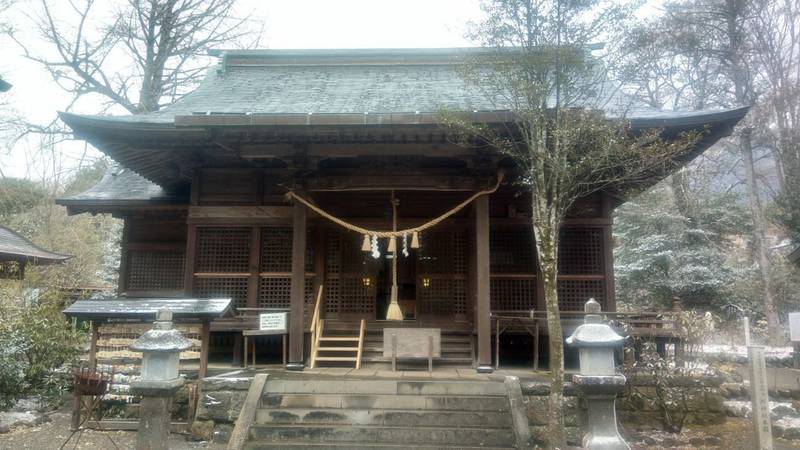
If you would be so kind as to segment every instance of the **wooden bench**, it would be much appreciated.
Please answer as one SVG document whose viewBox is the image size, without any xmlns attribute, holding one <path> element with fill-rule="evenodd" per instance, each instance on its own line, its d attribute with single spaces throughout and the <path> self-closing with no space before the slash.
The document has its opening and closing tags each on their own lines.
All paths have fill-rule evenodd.
<svg viewBox="0 0 800 450">
<path fill-rule="evenodd" d="M 428 361 L 428 371 L 432 373 L 433 358 L 441 358 L 441 329 L 437 328 L 384 328 L 383 343 L 383 356 L 392 360 L 392 370 L 396 371 L 396 362 L 398 358 L 415 359 L 426 358 Z"/>
</svg>

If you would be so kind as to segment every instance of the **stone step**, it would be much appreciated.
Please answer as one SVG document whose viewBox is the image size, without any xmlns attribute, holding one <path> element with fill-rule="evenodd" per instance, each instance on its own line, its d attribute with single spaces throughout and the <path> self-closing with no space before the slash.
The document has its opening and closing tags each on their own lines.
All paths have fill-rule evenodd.
<svg viewBox="0 0 800 450">
<path fill-rule="evenodd" d="M 267 441 L 250 441 L 244 447 L 245 450 L 259 450 L 264 449 L 287 450 L 302 450 L 306 449 L 329 450 L 339 450 L 343 449 L 354 450 L 397 449 L 397 448 L 408 449 L 408 445 L 404 444 L 391 444 L 385 443 L 377 444 L 353 443 L 349 442 L 335 443 L 284 442 L 278 443 Z M 460 445 L 453 446 L 445 445 L 432 446 L 420 445 L 416 445 L 412 448 L 416 450 L 439 450 L 452 448 L 466 450 L 496 450 L 513 449 L 513 447 L 485 447 L 487 446 L 476 447 Z"/>
<path fill-rule="evenodd" d="M 345 336 L 321 336 L 318 341 L 331 341 L 338 342 L 353 341 L 357 342 L 360 340 L 359 337 Z"/>
<path fill-rule="evenodd" d="M 438 358 L 434 358 L 434 367 L 440 367 L 444 365 L 455 365 L 462 367 L 465 365 L 471 365 L 474 360 L 470 357 L 462 356 L 463 357 L 447 356 Z M 362 362 L 377 363 L 391 363 L 391 358 L 376 355 L 362 355 Z M 417 365 L 423 365 L 427 368 L 427 359 L 418 359 L 414 360 L 406 359 L 398 359 L 398 365 L 404 367 L 412 361 L 416 361 Z"/>
<path fill-rule="evenodd" d="M 428 427 L 450 427 L 511 428 L 511 417 L 509 412 L 479 411 L 447 411 L 360 409 L 356 410 L 344 409 L 308 409 L 300 408 L 294 409 L 282 408 L 280 409 L 258 409 L 256 417 L 256 423 L 263 424 L 294 424 L 337 425 Z"/>
<path fill-rule="evenodd" d="M 349 356 L 351 357 L 333 356 L 317 356 L 315 361 L 328 361 L 351 362 L 355 362 L 357 359 L 357 357 Z"/>
<path fill-rule="evenodd" d="M 507 447 L 514 445 L 514 433 L 507 429 L 428 427 L 418 427 L 411 429 L 405 427 L 324 425 L 316 426 L 294 425 L 267 425 L 255 424 L 251 427 L 250 434 L 252 439 L 269 443 L 291 442 L 350 443 L 358 444 L 385 443 L 413 445 L 417 444 L 455 446 L 484 446 Z"/>
<path fill-rule="evenodd" d="M 421 395 L 353 394 L 283 393 L 265 393 L 261 398 L 260 409 L 283 408 L 314 409 L 372 409 L 395 410 L 472 411 L 507 412 L 509 407 L 507 397 L 501 396 L 453 396 L 435 395 L 431 396 Z"/>
<path fill-rule="evenodd" d="M 507 394 L 503 383 L 492 381 L 407 381 L 403 380 L 355 379 L 348 380 L 336 379 L 314 379 L 310 380 L 296 379 L 270 379 L 265 388 L 266 393 L 337 394 L 396 394 L 400 395 L 487 396 L 501 396 L 505 398 Z"/>
</svg>

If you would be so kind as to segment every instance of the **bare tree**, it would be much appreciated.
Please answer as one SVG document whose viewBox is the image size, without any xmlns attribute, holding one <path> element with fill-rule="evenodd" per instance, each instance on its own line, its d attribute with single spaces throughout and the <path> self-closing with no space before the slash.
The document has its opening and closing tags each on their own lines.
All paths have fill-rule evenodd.
<svg viewBox="0 0 800 450">
<path fill-rule="evenodd" d="M 494 110 L 510 110 L 509 123 L 498 126 L 475 123 L 457 112 L 444 112 L 443 120 L 467 142 L 482 143 L 513 159 L 518 171 L 518 183 L 532 194 L 532 228 L 534 233 L 539 276 L 543 280 L 549 338 L 551 392 L 549 399 L 548 436 L 549 448 L 566 448 L 562 406 L 564 378 L 563 345 L 558 296 L 558 259 L 559 231 L 566 215 L 577 199 L 623 184 L 637 185 L 675 167 L 674 157 L 687 151 L 698 136 L 692 134 L 667 143 L 660 139 L 657 132 L 633 133 L 623 120 L 610 120 L 601 112 L 609 101 L 605 62 L 591 55 L 591 44 L 601 36 L 607 37 L 619 31 L 630 11 L 625 5 L 598 5 L 593 2 L 566 2 L 547 0 L 487 0 L 483 4 L 487 19 L 472 26 L 471 39 L 489 50 L 464 67 L 465 82 L 482 92 Z"/>
<path fill-rule="evenodd" d="M 791 3 L 763 0 L 677 0 L 664 4 L 664 15 L 650 23 L 642 38 L 633 33 L 629 39 L 632 44 L 645 43 L 634 50 L 641 55 L 631 59 L 632 64 L 640 64 L 643 68 L 669 66 L 675 62 L 692 62 L 682 71 L 676 73 L 678 89 L 666 89 L 662 96 L 675 100 L 674 106 L 693 107 L 755 105 L 760 99 L 756 93 L 765 89 L 763 72 L 782 73 L 781 63 L 773 60 L 776 51 L 782 51 L 776 43 L 776 18 L 767 12 L 785 11 L 784 6 Z M 768 225 L 762 197 L 766 188 L 756 172 L 754 146 L 764 148 L 765 126 L 774 116 L 766 120 L 758 118 L 757 107 L 740 126 L 730 146 L 740 163 L 744 173 L 743 184 L 747 187 L 750 218 L 753 224 L 751 239 L 762 286 L 761 298 L 772 342 L 778 338 L 779 326 L 767 236 Z M 781 23 L 787 36 L 795 33 L 789 23 Z M 773 146 L 776 163 L 784 161 L 777 146 Z M 652 56 L 660 59 L 660 63 L 641 63 Z M 657 52 L 647 47 L 647 43 L 657 43 Z M 776 112 L 784 104 L 776 98 Z M 760 51 L 759 45 L 769 49 Z M 775 84 L 782 84 L 775 76 Z M 648 92 L 648 86 L 643 86 L 644 92 Z"/>
<path fill-rule="evenodd" d="M 27 50 L 28 46 L 20 42 L 28 57 L 43 64 L 63 89 L 74 94 L 76 99 L 88 94 L 96 94 L 102 97 L 108 106 L 117 104 L 132 114 L 152 112 L 190 92 L 200 80 L 208 64 L 207 50 L 214 47 L 232 47 L 257 45 L 262 31 L 247 18 L 234 17 L 235 0 L 128 0 L 117 9 L 111 11 L 111 20 L 104 20 L 95 0 L 69 0 L 69 12 L 72 16 L 67 22 L 77 24 L 70 28 L 53 9 L 54 5 L 46 0 L 42 0 L 42 14 L 38 21 L 42 36 L 54 51 L 54 57 L 46 57 Z"/>
<path fill-rule="evenodd" d="M 800 21 L 800 0 L 775 1 L 753 0 L 759 13 L 752 16 L 749 36 L 754 40 L 754 54 L 767 92 L 761 97 L 764 104 L 760 130 L 762 138 L 766 138 L 775 149 L 781 191 L 776 200 L 779 209 L 778 218 L 790 233 L 800 236 L 800 166 Z"/>
</svg>

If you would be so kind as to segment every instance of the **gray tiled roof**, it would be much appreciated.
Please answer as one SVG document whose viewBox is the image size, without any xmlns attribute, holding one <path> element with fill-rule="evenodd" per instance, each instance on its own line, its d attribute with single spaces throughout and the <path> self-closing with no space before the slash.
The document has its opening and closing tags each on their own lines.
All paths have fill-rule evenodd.
<svg viewBox="0 0 800 450">
<path fill-rule="evenodd" d="M 501 100 L 490 100 L 485 93 L 467 84 L 459 73 L 459 64 L 452 64 L 474 49 L 372 49 L 368 50 L 269 50 L 224 52 L 218 67 L 209 70 L 204 80 L 196 90 L 175 103 L 157 112 L 132 116 L 103 117 L 111 121 L 159 123 L 172 123 L 175 115 L 208 114 L 321 114 L 365 113 L 380 114 L 393 113 L 436 112 L 446 109 L 461 111 L 495 111 L 512 109 Z M 628 100 L 609 85 L 598 87 L 605 107 L 616 110 L 630 106 Z M 658 112 L 638 106 L 635 114 L 653 114 Z M 356 63 L 347 58 L 358 58 Z"/>
<path fill-rule="evenodd" d="M 229 313 L 231 298 L 203 299 L 190 298 L 176 299 L 134 298 L 111 298 L 95 300 L 81 300 L 74 303 L 62 312 L 69 317 L 75 317 L 92 320 L 113 319 L 129 319 L 152 320 L 160 309 L 167 308 L 172 312 L 175 319 L 213 319 L 222 317 Z"/>
<path fill-rule="evenodd" d="M 33 263 L 51 263 L 65 260 L 71 257 L 67 255 L 63 255 L 45 250 L 39 247 L 15 232 L 0 225 L 0 261 L 4 261 L 11 260 L 16 261 L 23 260 Z"/>
<path fill-rule="evenodd" d="M 130 170 L 117 167 L 108 171 L 100 182 L 83 192 L 64 198 L 58 199 L 58 204 L 69 205 L 73 203 L 84 203 L 88 201 L 97 203 L 108 202 L 167 202 L 178 200 L 175 196 L 167 194 L 164 189 Z"/>
</svg>

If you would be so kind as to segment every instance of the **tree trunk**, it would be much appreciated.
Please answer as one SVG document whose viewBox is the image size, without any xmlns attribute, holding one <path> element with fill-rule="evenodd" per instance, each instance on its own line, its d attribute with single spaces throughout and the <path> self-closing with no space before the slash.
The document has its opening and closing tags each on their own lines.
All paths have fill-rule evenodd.
<svg viewBox="0 0 800 450">
<path fill-rule="evenodd" d="M 544 289 L 548 332 L 549 336 L 549 365 L 551 385 L 549 399 L 548 432 L 548 449 L 564 449 L 566 445 L 563 408 L 564 368 L 564 348 L 560 318 L 557 281 L 558 269 L 557 263 L 560 222 L 556 215 L 544 205 L 540 205 L 534 200 L 533 228 L 537 252 L 537 257 L 539 269 L 538 276 L 542 277 Z"/>
<path fill-rule="evenodd" d="M 750 129 L 745 129 L 741 131 L 739 144 L 745 171 L 746 182 L 749 192 L 749 202 L 750 210 L 753 221 L 753 243 L 760 272 L 763 289 L 764 312 L 767 320 L 770 343 L 775 344 L 778 340 L 778 317 L 775 307 L 773 290 L 771 282 L 771 264 L 768 257 L 765 226 L 766 227 L 756 181 Z"/>
</svg>

